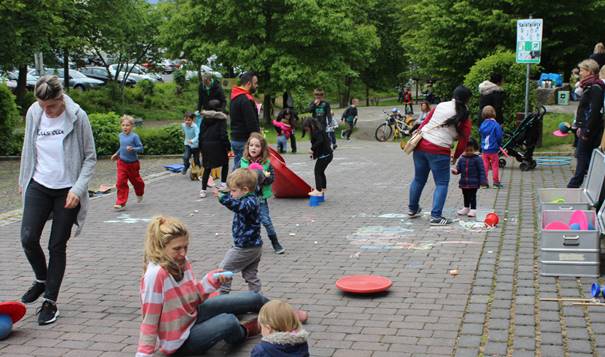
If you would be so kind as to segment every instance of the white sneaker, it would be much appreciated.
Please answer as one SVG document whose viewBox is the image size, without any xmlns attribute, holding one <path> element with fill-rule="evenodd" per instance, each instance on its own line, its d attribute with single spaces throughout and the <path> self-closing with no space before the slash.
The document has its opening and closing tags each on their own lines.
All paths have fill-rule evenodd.
<svg viewBox="0 0 605 357">
<path fill-rule="evenodd" d="M 456 214 L 461 215 L 465 215 L 469 213 L 470 209 L 468 207 L 464 207 L 456 212 L 458 213 Z"/>
<path fill-rule="evenodd" d="M 207 194 L 206 190 L 203 190 L 203 188 L 200 192 L 199 196 L 201 197 L 199 198 L 204 198 L 208 195 Z"/>
<path fill-rule="evenodd" d="M 469 217 L 476 217 L 476 210 L 474 209 L 470 209 L 467 215 Z"/>
<path fill-rule="evenodd" d="M 143 196 L 141 195 L 142 196 L 137 196 L 137 203 L 142 203 L 143 201 Z"/>
</svg>

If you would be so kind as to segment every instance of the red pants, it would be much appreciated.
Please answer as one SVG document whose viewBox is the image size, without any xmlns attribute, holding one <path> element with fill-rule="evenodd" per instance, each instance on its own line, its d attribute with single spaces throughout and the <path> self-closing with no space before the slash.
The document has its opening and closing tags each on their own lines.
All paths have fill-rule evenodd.
<svg viewBox="0 0 605 357">
<path fill-rule="evenodd" d="M 139 161 L 128 163 L 118 159 L 117 164 L 117 180 L 116 184 L 117 192 L 117 196 L 116 205 L 125 205 L 128 199 L 129 191 L 128 181 L 130 181 L 133 186 L 137 196 L 143 196 L 145 184 L 139 172 L 140 168 L 140 164 Z"/>
<path fill-rule="evenodd" d="M 486 177 L 488 180 L 488 174 L 490 166 L 493 172 L 493 183 L 496 184 L 500 183 L 499 174 L 499 158 L 498 153 L 483 153 L 482 156 Z"/>
</svg>

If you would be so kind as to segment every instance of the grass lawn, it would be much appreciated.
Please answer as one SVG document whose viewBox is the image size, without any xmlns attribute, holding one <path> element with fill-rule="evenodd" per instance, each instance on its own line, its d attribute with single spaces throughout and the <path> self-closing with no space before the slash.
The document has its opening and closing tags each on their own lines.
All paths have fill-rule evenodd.
<svg viewBox="0 0 605 357">
<path fill-rule="evenodd" d="M 572 123 L 574 117 L 570 114 L 548 113 L 544 116 L 543 125 L 542 147 L 537 148 L 537 151 L 548 152 L 548 151 L 555 152 L 570 152 L 573 150 L 572 145 L 575 137 L 571 134 L 563 138 L 554 136 L 552 133 L 559 128 L 559 123 L 564 122 Z"/>
</svg>

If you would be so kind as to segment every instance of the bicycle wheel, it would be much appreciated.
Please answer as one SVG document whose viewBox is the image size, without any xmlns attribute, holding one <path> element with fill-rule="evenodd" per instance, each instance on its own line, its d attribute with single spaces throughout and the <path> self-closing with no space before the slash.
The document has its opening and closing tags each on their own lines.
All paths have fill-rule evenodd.
<svg viewBox="0 0 605 357">
<path fill-rule="evenodd" d="M 386 123 L 384 123 L 380 125 L 376 128 L 375 135 L 376 140 L 380 142 L 384 142 L 388 140 L 391 136 L 393 130 L 391 126 Z"/>
</svg>

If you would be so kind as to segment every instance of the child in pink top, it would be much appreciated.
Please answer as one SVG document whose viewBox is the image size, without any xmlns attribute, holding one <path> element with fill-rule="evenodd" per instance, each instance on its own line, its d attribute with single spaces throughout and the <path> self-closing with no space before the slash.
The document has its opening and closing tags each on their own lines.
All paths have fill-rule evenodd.
<svg viewBox="0 0 605 357">
<path fill-rule="evenodd" d="M 278 132 L 277 140 L 277 144 L 279 153 L 285 153 L 287 150 L 287 143 L 292 134 L 293 130 L 290 124 L 286 118 L 284 118 L 280 121 L 273 120 L 272 123 L 276 128 Z"/>
<path fill-rule="evenodd" d="M 227 344 L 238 344 L 244 341 L 246 337 L 257 336 L 260 332 L 256 319 L 242 324 L 234 314 L 255 313 L 269 300 L 261 295 L 253 292 L 248 292 L 219 296 L 208 299 L 209 295 L 231 278 L 214 275 L 221 270 L 215 270 L 207 273 L 201 281 L 195 279 L 189 262 L 186 256 L 189 242 L 189 234 L 183 223 L 175 218 L 158 216 L 153 218 L 148 227 L 145 243 L 144 263 L 146 264 L 145 273 L 141 280 L 140 289 L 142 308 L 142 320 L 136 357 L 150 357 L 158 350 L 165 354 L 194 355 L 201 354 L 223 339 Z"/>
</svg>

